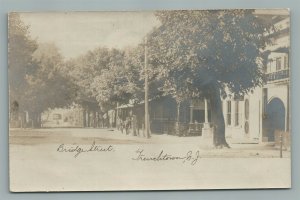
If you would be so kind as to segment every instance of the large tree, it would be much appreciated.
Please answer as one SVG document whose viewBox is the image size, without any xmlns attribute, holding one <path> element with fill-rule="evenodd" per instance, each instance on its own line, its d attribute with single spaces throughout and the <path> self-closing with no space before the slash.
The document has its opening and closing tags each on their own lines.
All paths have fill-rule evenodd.
<svg viewBox="0 0 300 200">
<path fill-rule="evenodd" d="M 221 97 L 226 95 L 226 91 L 238 95 L 244 95 L 254 88 L 263 84 L 263 75 L 262 64 L 264 55 L 262 50 L 264 49 L 268 41 L 264 34 L 272 27 L 268 24 L 253 14 L 254 10 L 212 10 L 210 11 L 161 11 L 156 13 L 157 18 L 161 21 L 162 25 L 152 32 L 149 38 L 151 62 L 155 62 L 157 67 L 155 70 L 160 73 L 160 78 L 164 78 L 165 82 L 164 87 L 166 91 L 171 90 L 167 87 L 173 86 L 174 90 L 180 94 L 188 91 L 189 96 L 193 98 L 207 98 L 211 103 L 212 122 L 214 126 L 214 145 L 217 147 L 229 147 L 225 138 L 225 124 L 222 109 L 222 104 Z"/>
<path fill-rule="evenodd" d="M 73 58 L 67 61 L 64 69 L 65 73 L 71 77 L 72 82 L 76 85 L 77 89 L 75 98 L 72 100 L 76 103 L 82 106 L 84 110 L 84 126 L 90 126 L 92 120 L 96 121 L 96 115 L 101 114 L 99 104 L 94 94 L 92 85 L 94 78 L 100 75 L 104 69 L 108 68 L 107 64 L 110 59 L 109 48 L 99 47 L 75 58 Z M 90 120 L 90 113 L 94 119 Z M 96 125 L 94 122 L 94 126 Z"/>
<path fill-rule="evenodd" d="M 24 96 L 23 104 L 25 105 L 26 109 L 30 114 L 35 126 L 39 127 L 41 122 L 40 117 L 42 112 L 50 108 L 53 108 L 67 106 L 71 104 L 73 100 L 75 92 L 75 88 L 70 79 L 62 70 L 62 67 L 64 64 L 63 58 L 59 52 L 58 48 L 53 44 L 39 44 L 37 50 L 32 54 L 32 58 L 33 62 L 31 67 L 32 71 L 26 75 L 26 79 L 27 87 Z"/>
<path fill-rule="evenodd" d="M 28 85 L 25 77 L 33 71 L 33 67 L 32 54 L 36 50 L 37 46 L 37 42 L 30 37 L 29 27 L 24 24 L 21 20 L 19 14 L 15 13 L 9 13 L 8 40 L 8 65 L 9 87 L 9 95 L 11 119 L 14 118 L 15 121 L 18 116 L 18 112 L 24 111 L 27 108 L 24 104 L 25 101 L 24 94 Z"/>
<path fill-rule="evenodd" d="M 106 67 L 102 69 L 100 74 L 96 75 L 93 79 L 91 83 L 91 88 L 93 92 L 93 96 L 95 96 L 101 107 L 105 110 L 115 107 L 117 103 L 123 104 L 129 103 L 130 100 L 140 100 L 141 94 L 141 90 L 140 86 L 142 83 L 140 79 L 140 71 L 142 67 L 141 54 L 141 48 L 137 47 L 138 48 L 129 48 L 124 51 L 123 50 L 111 49 L 109 53 L 110 57 L 109 61 L 106 63 Z"/>
</svg>

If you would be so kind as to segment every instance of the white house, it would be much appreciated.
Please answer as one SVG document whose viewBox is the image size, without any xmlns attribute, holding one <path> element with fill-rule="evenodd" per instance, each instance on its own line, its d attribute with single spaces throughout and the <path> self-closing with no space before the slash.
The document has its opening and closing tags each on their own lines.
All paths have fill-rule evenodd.
<svg viewBox="0 0 300 200">
<path fill-rule="evenodd" d="M 280 131 L 289 132 L 290 128 L 290 108 L 289 104 L 290 78 L 289 54 L 290 42 L 290 20 L 288 11 L 284 12 L 281 10 L 273 10 L 269 11 L 261 11 L 256 13 L 262 17 L 265 15 L 271 15 L 271 18 L 277 31 L 268 35 L 272 38 L 272 44 L 266 47 L 266 50 L 271 52 L 268 58 L 267 66 L 264 67 L 267 83 L 262 87 L 255 88 L 253 92 L 243 97 L 243 99 L 236 100 L 232 97 L 226 98 L 223 102 L 223 110 L 226 127 L 226 137 L 235 138 L 247 142 L 274 142 L 276 131 Z"/>
</svg>

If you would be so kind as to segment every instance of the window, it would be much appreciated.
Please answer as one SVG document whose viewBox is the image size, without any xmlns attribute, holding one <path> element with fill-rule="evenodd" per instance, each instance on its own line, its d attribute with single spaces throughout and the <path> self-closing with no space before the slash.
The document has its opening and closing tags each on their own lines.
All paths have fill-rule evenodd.
<svg viewBox="0 0 300 200">
<path fill-rule="evenodd" d="M 277 57 L 279 58 L 276 58 L 276 69 L 277 71 L 281 69 L 281 57 Z"/>
<path fill-rule="evenodd" d="M 161 106 L 157 106 L 157 110 L 156 108 L 153 112 L 153 119 L 158 120 L 162 119 L 163 117 L 163 108 Z"/>
<path fill-rule="evenodd" d="M 269 61 L 267 65 L 267 70 L 266 68 L 268 74 L 269 73 L 272 71 L 272 61 Z"/>
<path fill-rule="evenodd" d="M 245 119 L 244 130 L 247 135 L 249 132 L 249 100 L 247 99 L 246 98 L 245 103 L 244 109 Z"/>
<path fill-rule="evenodd" d="M 158 106 L 157 104 L 157 106 L 154 110 L 153 108 L 152 116 L 154 120 L 165 120 L 169 118 L 170 117 L 169 112 L 169 108 L 165 106 L 165 107 L 161 105 Z"/>
<path fill-rule="evenodd" d="M 265 68 L 265 72 L 268 73 L 273 72 L 271 71 L 275 69 L 273 69 L 274 65 L 274 60 L 270 58 L 269 60 L 268 58 Z"/>
<path fill-rule="evenodd" d="M 247 98 L 245 101 L 245 119 L 248 120 L 249 118 L 249 101 Z"/>
<path fill-rule="evenodd" d="M 227 101 L 227 125 L 231 125 L 231 101 Z"/>
<path fill-rule="evenodd" d="M 60 114 L 55 114 L 57 113 L 53 114 L 53 120 L 61 120 L 62 119 L 62 115 Z"/>
<path fill-rule="evenodd" d="M 284 56 L 284 68 L 287 69 L 289 64 L 288 63 L 288 56 Z"/>
<path fill-rule="evenodd" d="M 239 124 L 239 101 L 235 101 L 235 126 L 238 126 Z"/>
</svg>

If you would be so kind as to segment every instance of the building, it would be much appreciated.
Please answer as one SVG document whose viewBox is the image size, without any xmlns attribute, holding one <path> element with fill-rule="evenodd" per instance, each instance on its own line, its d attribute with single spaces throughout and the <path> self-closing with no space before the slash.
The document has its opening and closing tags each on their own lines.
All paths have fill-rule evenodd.
<svg viewBox="0 0 300 200">
<path fill-rule="evenodd" d="M 41 126 L 44 127 L 50 128 L 57 127 L 83 127 L 83 118 L 84 118 L 83 114 L 83 110 L 80 108 L 64 109 L 66 108 L 57 108 L 55 109 L 50 109 L 46 111 L 43 112 L 41 116 Z"/>
<path fill-rule="evenodd" d="M 115 111 L 111 110 L 106 113 L 101 112 L 97 107 L 93 107 L 89 108 L 90 107 L 74 104 L 68 108 L 61 108 L 49 109 L 45 111 L 41 114 L 41 126 L 50 128 L 59 127 L 70 127 L 79 128 L 90 127 L 95 128 L 112 127 L 109 124 L 115 123 Z"/>
<path fill-rule="evenodd" d="M 289 133 L 290 127 L 290 109 L 289 105 L 290 77 L 289 55 L 290 41 L 290 22 L 289 13 L 275 10 L 271 11 L 257 13 L 262 17 L 269 17 L 272 21 L 277 31 L 269 34 L 269 36 L 272 40 L 272 44 L 267 46 L 266 51 L 270 51 L 268 58 L 268 62 L 264 69 L 266 80 L 266 84 L 262 87 L 255 88 L 252 93 L 246 95 L 240 99 L 234 99 L 233 95 L 230 96 L 223 101 L 223 110 L 226 127 L 226 136 L 229 137 L 239 139 L 246 142 L 274 142 L 279 132 Z"/>
<path fill-rule="evenodd" d="M 209 103 L 201 99 L 186 100 L 180 103 L 180 107 L 178 107 L 177 103 L 173 97 L 169 96 L 165 96 L 149 101 L 149 107 L 150 129 L 152 133 L 157 134 L 169 134 L 183 136 L 188 136 L 195 135 L 202 136 L 202 129 L 205 124 L 209 124 L 211 115 Z M 122 105 L 117 108 L 117 115 L 121 120 L 125 121 L 128 116 L 135 115 L 137 116 L 137 121 L 139 130 L 144 128 L 145 111 L 144 113 L 144 103 Z M 178 130 L 175 130 L 177 126 Z"/>
</svg>

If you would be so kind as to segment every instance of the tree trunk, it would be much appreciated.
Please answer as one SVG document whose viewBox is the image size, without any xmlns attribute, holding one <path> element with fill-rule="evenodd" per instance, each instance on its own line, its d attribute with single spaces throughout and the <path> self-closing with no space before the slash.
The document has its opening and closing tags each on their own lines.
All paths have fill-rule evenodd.
<svg viewBox="0 0 300 200">
<path fill-rule="evenodd" d="M 87 113 L 87 127 L 88 127 L 92 126 L 90 124 L 90 110 L 88 108 Z"/>
<path fill-rule="evenodd" d="M 97 110 L 95 113 L 95 121 L 96 119 L 95 123 L 95 127 L 98 128 L 99 126 L 99 114 Z"/>
<path fill-rule="evenodd" d="M 39 113 L 32 113 L 32 118 L 31 116 L 32 120 L 33 128 L 40 128 L 41 126 L 41 114 Z"/>
<path fill-rule="evenodd" d="M 82 116 L 83 127 L 86 127 L 86 110 L 84 107 L 82 115 L 83 117 Z"/>
<path fill-rule="evenodd" d="M 93 128 L 96 128 L 96 112 L 93 110 L 92 114 L 93 118 L 93 124 L 92 122 Z"/>
<path fill-rule="evenodd" d="M 180 130 L 180 112 L 181 102 L 177 102 L 177 119 L 176 123 L 175 128 L 176 135 L 181 135 Z"/>
<path fill-rule="evenodd" d="M 110 128 L 109 117 L 108 111 L 106 111 L 105 127 L 107 128 Z"/>
<path fill-rule="evenodd" d="M 37 126 L 39 128 L 41 128 L 41 122 L 42 124 L 41 119 L 41 113 L 38 113 L 37 116 L 37 123 L 38 121 Z"/>
<path fill-rule="evenodd" d="M 216 84 L 215 85 L 214 83 L 210 89 L 210 98 L 209 96 L 211 108 L 211 116 L 213 127 L 213 142 L 215 147 L 220 148 L 221 148 L 225 147 L 230 148 L 225 138 L 225 122 L 222 109 L 222 103 L 219 89 Z"/>
</svg>

